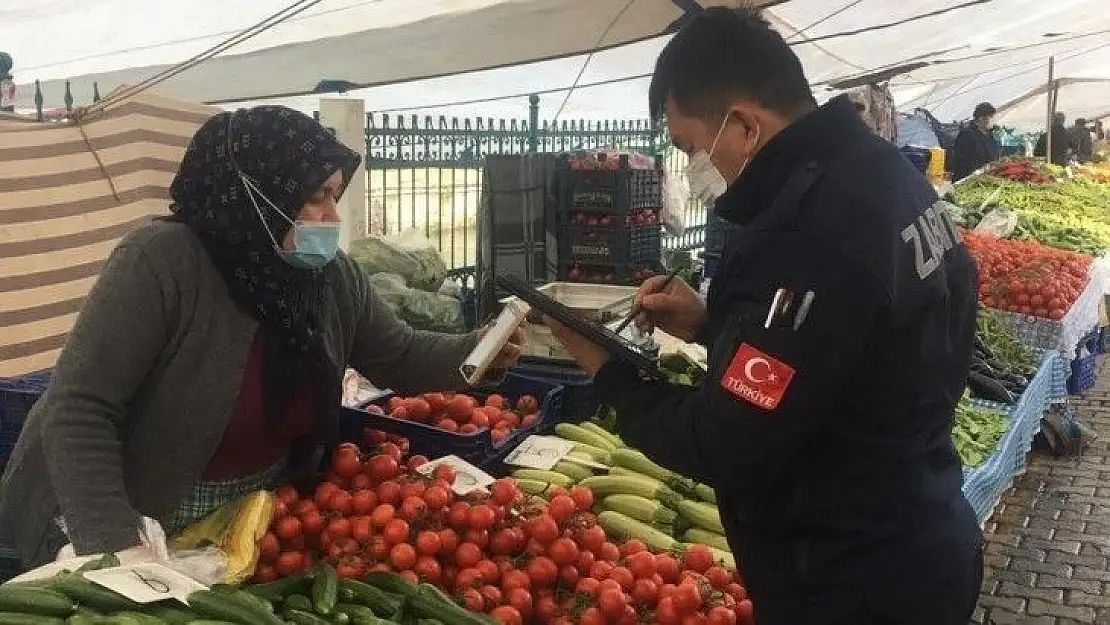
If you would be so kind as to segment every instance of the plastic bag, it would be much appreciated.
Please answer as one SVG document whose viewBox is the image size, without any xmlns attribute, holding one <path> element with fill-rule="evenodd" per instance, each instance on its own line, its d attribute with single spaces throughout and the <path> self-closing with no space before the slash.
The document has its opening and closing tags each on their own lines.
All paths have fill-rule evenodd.
<svg viewBox="0 0 1110 625">
<path fill-rule="evenodd" d="M 997 207 L 987 213 L 974 228 L 974 232 L 978 234 L 985 234 L 1000 238 L 1005 238 L 1012 234 L 1018 224 L 1019 218 L 1018 214 L 1014 211 L 1008 208 L 1002 207 Z"/>
<path fill-rule="evenodd" d="M 685 203 L 690 194 L 688 186 L 682 176 L 673 175 L 665 170 L 662 175 L 663 197 L 663 205 L 660 216 L 664 229 L 671 235 L 677 237 L 682 235 L 685 229 L 684 220 L 684 213 Z"/>
<path fill-rule="evenodd" d="M 411 228 L 397 234 L 386 237 L 372 236 L 352 242 L 349 254 L 368 275 L 383 273 L 391 273 L 401 276 L 406 284 L 420 290 L 434 292 L 440 288 L 447 276 L 447 267 L 434 244 L 417 228 Z"/>
<path fill-rule="evenodd" d="M 266 491 L 255 491 L 221 507 L 205 518 L 186 528 L 170 542 L 176 564 L 171 566 L 180 572 L 205 583 L 198 575 L 211 579 L 227 584 L 238 585 L 247 580 L 253 573 L 260 556 L 258 541 L 267 531 L 273 511 L 274 501 L 273 495 Z M 219 567 L 221 557 L 223 561 Z"/>
<path fill-rule="evenodd" d="M 416 329 L 452 333 L 461 333 L 466 329 L 460 300 L 442 293 L 419 290 L 408 286 L 402 276 L 389 273 L 380 273 L 370 276 L 369 280 L 376 293 L 386 301 L 398 316 Z"/>
</svg>

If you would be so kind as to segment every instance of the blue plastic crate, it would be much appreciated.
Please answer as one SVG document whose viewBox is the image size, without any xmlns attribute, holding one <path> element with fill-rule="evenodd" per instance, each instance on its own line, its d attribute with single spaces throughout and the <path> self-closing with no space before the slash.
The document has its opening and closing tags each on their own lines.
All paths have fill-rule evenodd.
<svg viewBox="0 0 1110 625">
<path fill-rule="evenodd" d="M 45 391 L 50 381 L 49 371 L 16 378 L 0 379 L 0 471 L 5 463 L 20 434 L 27 416 L 31 409 Z"/>
<path fill-rule="evenodd" d="M 570 365 L 549 359 L 525 357 L 510 371 L 515 374 L 558 384 L 563 387 L 561 412 L 556 416 L 556 422 L 564 421 L 577 422 L 594 417 L 602 404 L 593 384 L 592 376 L 575 365 Z"/>
<path fill-rule="evenodd" d="M 1067 381 L 1067 387 L 1069 394 L 1079 395 L 1094 386 L 1096 375 L 1097 355 L 1092 354 L 1081 358 L 1077 358 L 1071 362 L 1071 374 Z"/>
<path fill-rule="evenodd" d="M 498 445 L 493 444 L 490 430 L 486 428 L 467 434 L 445 431 L 427 424 L 368 413 L 362 409 L 343 409 L 340 425 L 341 436 L 347 440 L 361 441 L 363 431 L 368 427 L 408 438 L 411 452 L 434 459 L 448 455 L 455 455 L 481 468 L 500 453 L 511 449 L 528 435 L 549 431 L 557 423 L 563 402 L 563 386 L 555 383 L 510 373 L 497 388 L 466 391 L 470 395 L 482 399 L 496 393 L 514 401 L 522 395 L 532 395 L 539 401 L 541 416 L 531 427 L 516 429 Z M 388 396 L 372 402 L 381 405 L 388 401 Z"/>
<path fill-rule="evenodd" d="M 1102 338 L 1102 333 L 1100 330 L 1096 329 L 1083 339 L 1083 344 L 1090 354 L 1099 354 L 1103 353 Z"/>
</svg>

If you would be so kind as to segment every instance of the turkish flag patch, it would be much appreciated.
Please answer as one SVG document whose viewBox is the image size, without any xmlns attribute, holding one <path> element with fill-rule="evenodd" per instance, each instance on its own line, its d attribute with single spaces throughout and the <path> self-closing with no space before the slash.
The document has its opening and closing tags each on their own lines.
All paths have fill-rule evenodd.
<svg viewBox="0 0 1110 625">
<path fill-rule="evenodd" d="M 774 410 L 782 400 L 796 372 L 792 367 L 744 342 L 738 349 L 720 382 L 723 389 L 739 398 L 765 410 Z"/>
</svg>

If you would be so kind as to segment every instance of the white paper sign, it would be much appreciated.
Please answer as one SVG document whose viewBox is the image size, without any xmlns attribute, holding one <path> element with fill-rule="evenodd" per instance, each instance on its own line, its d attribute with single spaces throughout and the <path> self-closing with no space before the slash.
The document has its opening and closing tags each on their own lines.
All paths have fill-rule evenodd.
<svg viewBox="0 0 1110 625">
<path fill-rule="evenodd" d="M 506 464 L 542 470 L 549 470 L 558 462 L 567 456 L 574 447 L 574 443 L 560 438 L 544 436 L 530 435 L 503 460 Z"/>
<path fill-rule="evenodd" d="M 454 455 L 450 455 L 427 463 L 417 468 L 417 472 L 429 477 L 440 464 L 446 464 L 455 469 L 456 477 L 452 490 L 459 495 L 465 495 L 475 490 L 483 488 L 493 483 L 495 479 L 477 467 Z"/>
<path fill-rule="evenodd" d="M 89 580 L 139 603 L 151 603 L 172 598 L 186 604 L 188 596 L 193 592 L 206 589 L 203 585 L 162 564 L 153 562 L 131 564 L 113 568 L 85 572 L 84 576 Z"/>
</svg>

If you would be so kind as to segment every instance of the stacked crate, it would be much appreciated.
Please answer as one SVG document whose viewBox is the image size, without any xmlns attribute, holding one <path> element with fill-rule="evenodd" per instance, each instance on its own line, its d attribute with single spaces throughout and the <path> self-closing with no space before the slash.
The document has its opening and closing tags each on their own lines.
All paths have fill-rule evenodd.
<svg viewBox="0 0 1110 625">
<path fill-rule="evenodd" d="M 636 285 L 661 270 L 662 248 L 662 232 L 659 218 L 663 201 L 661 160 L 633 153 L 595 152 L 564 155 L 558 163 L 559 184 L 557 194 L 558 278 L 565 281 L 629 285 Z"/>
</svg>

